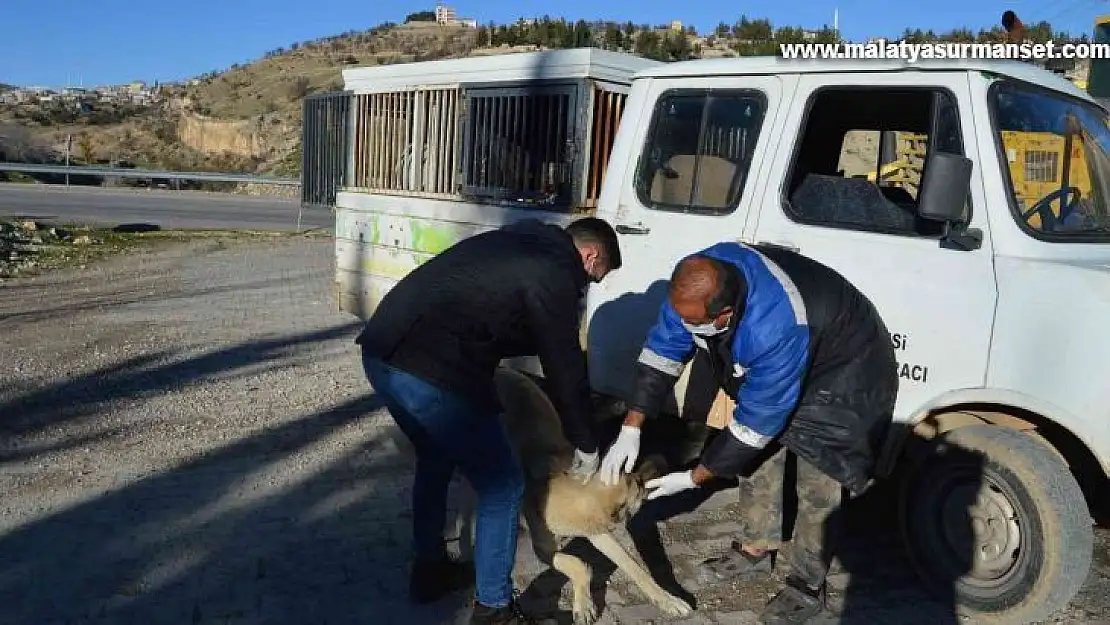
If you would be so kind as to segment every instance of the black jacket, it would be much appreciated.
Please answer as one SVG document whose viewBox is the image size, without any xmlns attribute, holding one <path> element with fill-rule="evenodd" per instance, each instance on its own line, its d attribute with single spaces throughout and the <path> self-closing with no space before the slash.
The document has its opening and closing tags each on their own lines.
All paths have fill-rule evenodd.
<svg viewBox="0 0 1110 625">
<path fill-rule="evenodd" d="M 753 248 L 732 244 L 721 244 L 703 251 L 736 273 L 740 289 L 729 328 L 718 336 L 693 338 L 683 328 L 667 302 L 657 325 L 651 330 L 638 366 L 636 389 L 630 405 L 650 415 L 674 385 L 683 365 L 699 350 L 718 386 L 739 404 L 728 435 L 718 436 L 702 456 L 702 463 L 717 475 L 727 476 L 741 473 L 774 439 L 856 493 L 862 491 L 868 483 L 892 417 L 898 382 L 895 356 L 887 329 L 871 302 L 839 273 L 807 257 L 777 248 Z"/>
<path fill-rule="evenodd" d="M 584 452 L 597 451 L 597 441 L 589 411 L 590 397 L 584 356 L 579 344 L 580 303 L 589 279 L 572 238 L 561 228 L 530 219 L 464 239 L 412 271 L 387 293 L 356 340 L 365 352 L 492 411 L 501 409 L 493 382 L 494 371 L 503 358 L 538 355 L 568 441 Z"/>
</svg>

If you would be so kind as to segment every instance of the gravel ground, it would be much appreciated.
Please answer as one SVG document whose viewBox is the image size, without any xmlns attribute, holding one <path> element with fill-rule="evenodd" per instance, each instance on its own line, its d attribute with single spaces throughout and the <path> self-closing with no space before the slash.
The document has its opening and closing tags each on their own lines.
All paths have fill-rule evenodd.
<svg viewBox="0 0 1110 625">
<path fill-rule="evenodd" d="M 359 327 L 352 317 L 336 312 L 331 289 L 331 241 L 324 237 L 265 240 L 205 239 L 103 261 L 85 269 L 5 282 L 0 300 L 0 482 L 0 623 L 38 625 L 71 623 L 200 624 L 464 623 L 463 596 L 415 610 L 406 604 L 410 462 L 362 375 L 352 340 Z M 903 561 L 884 505 L 867 512 L 857 535 L 868 537 L 831 575 L 833 605 L 845 608 L 843 623 L 955 623 L 951 608 L 924 595 Z M 673 575 L 697 600 L 698 612 L 683 623 L 752 624 L 756 613 L 776 587 L 769 581 L 700 590 L 690 579 L 692 565 L 726 544 L 736 527 L 733 495 L 726 490 L 701 509 L 659 527 Z M 1096 565 L 1082 594 L 1055 623 L 1110 623 L 1110 563 L 1107 531 L 1099 529 Z M 664 622 L 659 613 L 604 562 L 595 564 L 603 603 L 602 623 Z M 523 537 L 516 574 L 528 605 L 567 608 L 561 577 L 542 571 Z"/>
</svg>

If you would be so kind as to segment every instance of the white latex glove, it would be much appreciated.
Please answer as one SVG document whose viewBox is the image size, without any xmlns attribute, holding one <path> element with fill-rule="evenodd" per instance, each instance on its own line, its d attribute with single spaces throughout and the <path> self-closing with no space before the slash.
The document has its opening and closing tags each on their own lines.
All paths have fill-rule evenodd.
<svg viewBox="0 0 1110 625">
<path fill-rule="evenodd" d="M 649 500 L 674 494 L 698 487 L 692 478 L 693 470 L 686 470 L 688 471 L 670 473 L 659 478 L 654 479 L 647 481 L 644 487 L 650 491 L 646 498 Z"/>
<path fill-rule="evenodd" d="M 612 485 L 618 482 L 622 470 L 625 474 L 631 471 L 639 453 L 641 429 L 635 426 L 623 425 L 617 439 L 607 452 L 602 464 L 600 472 L 600 480 L 607 485 Z"/>
<path fill-rule="evenodd" d="M 594 474 L 597 470 L 598 466 L 598 452 L 588 453 L 588 454 L 576 449 L 573 462 L 569 472 L 574 478 L 585 484 Z"/>
</svg>

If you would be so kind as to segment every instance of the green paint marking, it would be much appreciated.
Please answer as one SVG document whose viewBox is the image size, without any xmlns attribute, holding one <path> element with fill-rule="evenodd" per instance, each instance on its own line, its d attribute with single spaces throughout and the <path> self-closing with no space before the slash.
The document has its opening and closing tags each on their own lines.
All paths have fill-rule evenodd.
<svg viewBox="0 0 1110 625">
<path fill-rule="evenodd" d="M 416 251 L 433 254 L 437 254 L 445 250 L 457 242 L 460 238 L 458 228 L 448 224 L 431 222 L 427 223 L 422 223 L 416 220 L 409 220 L 407 227 L 411 229 L 413 246 Z"/>
<path fill-rule="evenodd" d="M 380 230 L 378 221 L 380 217 L 376 216 L 369 221 L 369 229 L 368 236 L 370 244 L 378 244 L 379 242 Z"/>
</svg>

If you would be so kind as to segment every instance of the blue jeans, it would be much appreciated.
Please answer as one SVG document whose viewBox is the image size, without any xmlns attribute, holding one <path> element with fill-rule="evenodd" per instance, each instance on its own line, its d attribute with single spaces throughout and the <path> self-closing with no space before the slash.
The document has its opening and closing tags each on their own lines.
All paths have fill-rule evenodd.
<svg viewBox="0 0 1110 625">
<path fill-rule="evenodd" d="M 446 556 L 443 537 L 446 514 L 446 496 L 453 472 L 457 467 L 477 493 L 474 552 L 477 601 L 485 606 L 500 607 L 509 604 L 512 594 L 512 573 L 518 536 L 520 507 L 524 490 L 523 473 L 498 415 L 485 412 L 463 398 L 440 389 L 414 376 L 363 354 L 363 367 L 373 389 L 382 399 L 397 424 L 413 444 L 417 458 L 412 500 L 414 549 L 418 559 L 437 560 Z"/>
</svg>

